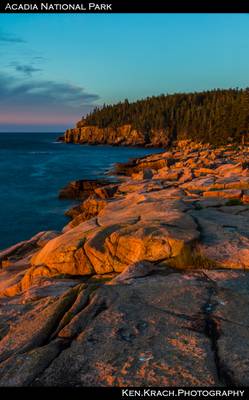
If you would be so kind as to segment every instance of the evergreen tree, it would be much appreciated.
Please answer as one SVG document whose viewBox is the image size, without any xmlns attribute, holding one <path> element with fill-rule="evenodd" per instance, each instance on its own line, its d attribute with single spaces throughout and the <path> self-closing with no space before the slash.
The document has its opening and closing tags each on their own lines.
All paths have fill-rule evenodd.
<svg viewBox="0 0 249 400">
<path fill-rule="evenodd" d="M 249 133 L 249 88 L 243 90 L 235 89 L 223 90 L 219 89 L 197 93 L 180 93 L 169 95 L 152 96 L 145 99 L 130 103 L 127 99 L 123 102 L 112 105 L 105 105 L 101 108 L 96 108 L 83 119 L 85 125 L 95 125 L 102 128 L 109 127 L 118 127 L 127 124 L 140 131 L 148 138 L 157 131 L 163 131 L 170 141 L 183 138 L 188 138 L 199 141 L 206 142 L 213 144 L 223 144 L 229 142 L 244 142 Z"/>
</svg>

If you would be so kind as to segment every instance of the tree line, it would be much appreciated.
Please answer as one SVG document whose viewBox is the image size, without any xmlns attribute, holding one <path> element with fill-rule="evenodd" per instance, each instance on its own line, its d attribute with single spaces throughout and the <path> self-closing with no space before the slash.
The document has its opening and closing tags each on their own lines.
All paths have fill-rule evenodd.
<svg viewBox="0 0 249 400">
<path fill-rule="evenodd" d="M 149 143 L 151 134 L 156 131 L 162 131 L 168 136 L 170 140 L 190 139 L 213 144 L 224 144 L 230 142 L 243 142 L 249 134 L 249 88 L 244 89 L 230 89 L 226 90 L 220 89 L 191 93 L 180 93 L 168 95 L 153 96 L 145 99 L 134 102 L 130 102 L 126 100 L 113 105 L 105 105 L 100 108 L 96 108 L 83 119 L 85 125 L 94 125 L 102 128 L 111 127 L 115 128 L 129 123 L 135 129 L 139 130 L 147 137 Z"/>
</svg>

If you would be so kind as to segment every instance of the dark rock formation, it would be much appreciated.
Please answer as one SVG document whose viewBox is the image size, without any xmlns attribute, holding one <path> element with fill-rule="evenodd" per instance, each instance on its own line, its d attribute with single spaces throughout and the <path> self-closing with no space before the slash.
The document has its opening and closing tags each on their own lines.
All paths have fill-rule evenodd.
<svg viewBox="0 0 249 400">
<path fill-rule="evenodd" d="M 57 140 L 59 142 L 65 142 L 65 140 L 64 135 L 62 136 L 57 137 L 56 141 Z"/>
<path fill-rule="evenodd" d="M 175 163 L 178 160 L 176 160 L 169 158 L 163 157 L 163 159 L 159 153 L 157 156 L 139 158 L 130 160 L 126 163 L 116 163 L 114 171 L 115 174 L 120 175 L 124 175 L 128 176 L 138 172 L 148 170 L 148 169 L 159 170 L 164 167 L 168 167 Z"/>
<path fill-rule="evenodd" d="M 90 195 L 94 194 L 94 192 L 96 188 L 100 188 L 109 183 L 111 183 L 109 181 L 105 180 L 76 180 L 78 181 L 73 181 L 71 182 L 59 192 L 59 198 L 64 199 L 79 199 L 81 200 L 86 198 Z"/>
</svg>

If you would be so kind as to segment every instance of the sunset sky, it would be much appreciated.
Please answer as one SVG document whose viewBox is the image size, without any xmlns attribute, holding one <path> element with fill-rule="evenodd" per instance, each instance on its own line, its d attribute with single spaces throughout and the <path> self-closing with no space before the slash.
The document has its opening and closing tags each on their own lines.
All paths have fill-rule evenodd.
<svg viewBox="0 0 249 400">
<path fill-rule="evenodd" d="M 245 87 L 249 86 L 249 16 L 245 14 L 128 14 L 77 14 L 20 15 L 1 14 L 0 22 L 0 131 L 30 131 L 59 132 L 72 125 L 94 107 L 106 103 L 113 103 L 127 98 L 131 101 L 140 98 L 163 93 L 172 93 L 182 91 L 196 91 L 214 88 Z"/>
</svg>

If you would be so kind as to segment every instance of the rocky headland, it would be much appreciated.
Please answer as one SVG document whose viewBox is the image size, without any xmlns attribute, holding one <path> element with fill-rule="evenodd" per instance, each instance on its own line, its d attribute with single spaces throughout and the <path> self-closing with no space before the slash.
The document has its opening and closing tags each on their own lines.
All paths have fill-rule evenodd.
<svg viewBox="0 0 249 400">
<path fill-rule="evenodd" d="M 185 141 L 166 151 L 115 166 L 116 181 L 91 182 L 77 181 L 72 183 L 60 193 L 61 197 L 80 199 L 80 203 L 66 213 L 72 219 L 61 232 L 41 232 L 29 240 L 16 244 L 0 253 L 0 386 L 249 386 L 249 380 L 249 179 L 249 148 L 228 146 L 216 148 Z M 84 142 L 83 128 L 80 128 L 79 142 Z M 70 131 L 65 139 L 70 142 Z"/>
<path fill-rule="evenodd" d="M 231 143 L 240 143 L 244 144 L 249 141 L 249 89 L 238 89 L 219 89 L 208 91 L 188 93 L 163 94 L 158 96 L 154 96 L 131 102 L 127 99 L 119 103 L 97 107 L 79 121 L 73 129 L 68 129 L 64 136 L 64 141 L 68 143 L 121 145 L 125 146 L 168 147 L 175 141 L 190 139 L 196 142 L 208 143 L 218 146 Z"/>
<path fill-rule="evenodd" d="M 77 123 L 76 128 L 68 129 L 65 133 L 64 140 L 66 143 L 87 144 L 93 145 L 100 144 L 131 146 L 158 147 L 164 147 L 168 146 L 169 142 L 169 138 L 165 134 L 164 130 L 152 130 L 150 137 L 144 133 L 140 130 L 134 129 L 131 124 L 126 124 L 115 128 L 113 127 L 108 127 L 102 128 L 97 126 L 85 125 L 85 121 L 81 121 Z"/>
</svg>

